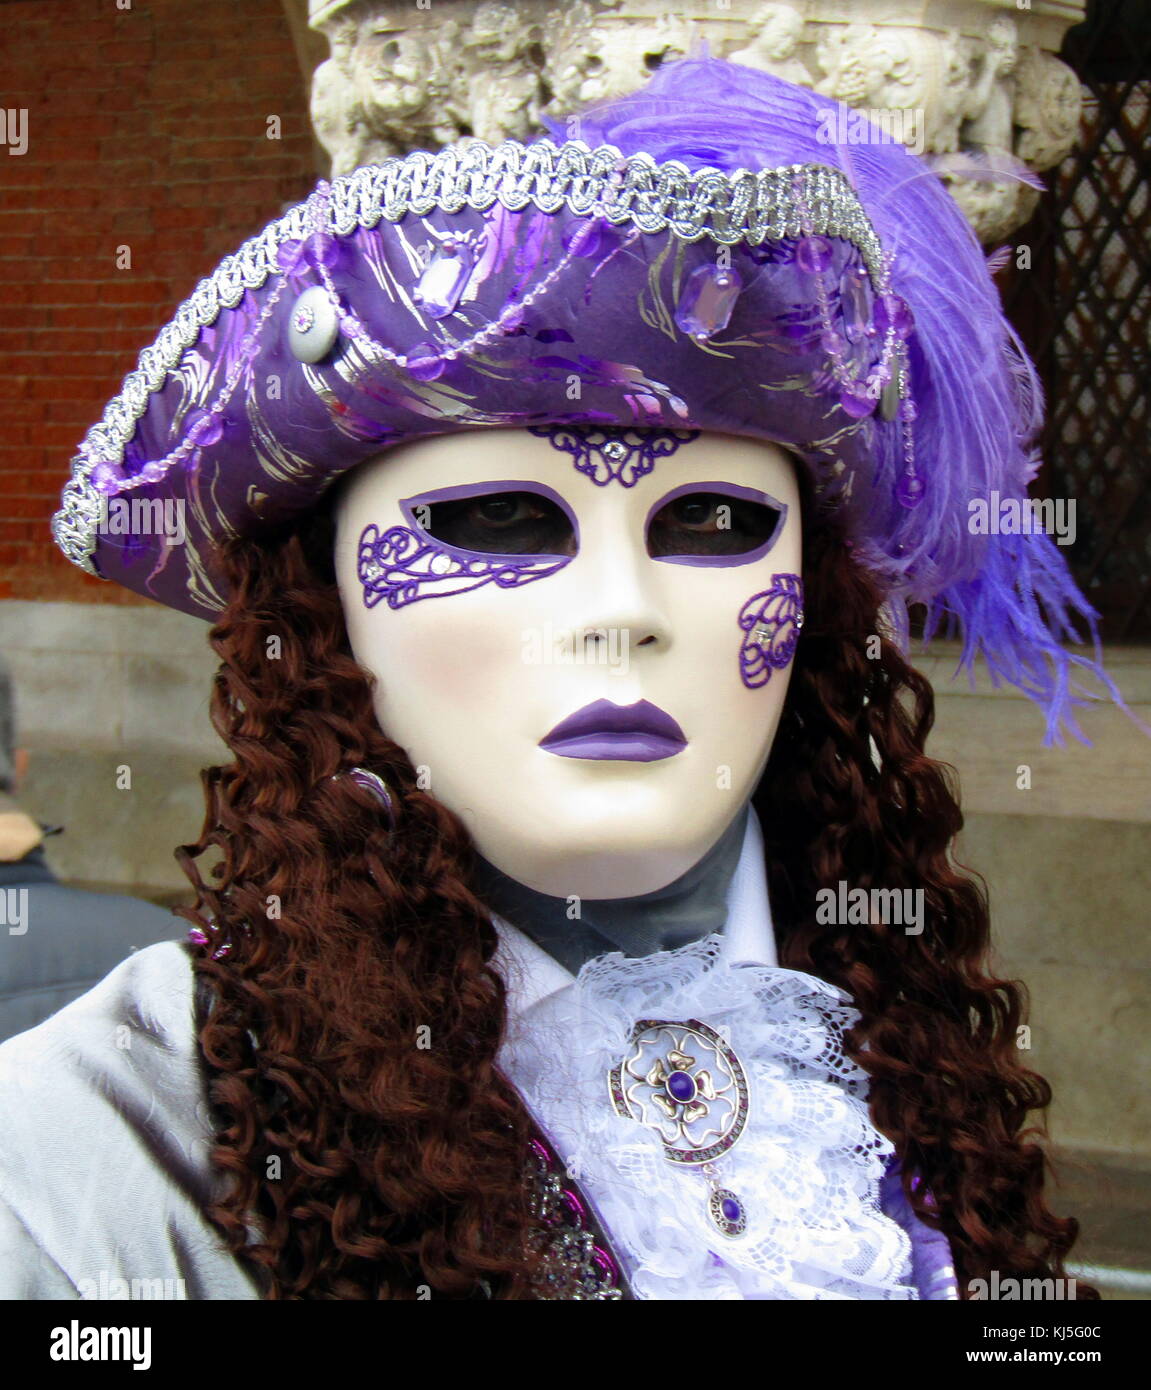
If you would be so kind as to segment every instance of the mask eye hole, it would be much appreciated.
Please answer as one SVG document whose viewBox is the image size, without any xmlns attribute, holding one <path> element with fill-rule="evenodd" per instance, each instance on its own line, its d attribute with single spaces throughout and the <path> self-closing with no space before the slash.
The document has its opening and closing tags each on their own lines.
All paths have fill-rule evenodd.
<svg viewBox="0 0 1151 1390">
<path fill-rule="evenodd" d="M 656 558 L 748 556 L 757 559 L 770 548 L 780 531 L 787 510 L 782 504 L 769 504 L 730 494 L 701 490 L 683 493 L 670 499 L 655 511 L 649 521 L 647 543 L 649 556 Z"/>
<path fill-rule="evenodd" d="M 493 491 L 439 501 L 416 499 L 405 507 L 417 528 L 432 539 L 455 549 L 481 554 L 548 555 L 576 555 L 576 537 L 571 518 L 557 502 L 538 492 L 510 489 L 505 491 Z"/>
</svg>

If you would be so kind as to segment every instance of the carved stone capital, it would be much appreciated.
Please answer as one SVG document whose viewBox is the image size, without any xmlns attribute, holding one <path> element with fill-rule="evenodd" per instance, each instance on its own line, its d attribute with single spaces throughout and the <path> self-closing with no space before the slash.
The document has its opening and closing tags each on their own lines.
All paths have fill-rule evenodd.
<svg viewBox="0 0 1151 1390">
<path fill-rule="evenodd" d="M 695 0 L 668 14 L 661 0 L 516 0 L 309 0 L 308 24 L 329 39 L 331 54 L 314 72 L 310 110 L 317 136 L 332 158 L 332 176 L 416 148 L 434 148 L 470 133 L 491 142 L 529 136 L 545 117 L 562 117 L 588 103 L 637 90 L 664 60 L 686 55 L 704 37 L 712 53 L 808 85 L 864 112 L 937 166 L 983 241 L 999 239 L 1029 216 L 1036 197 L 1033 173 L 1058 163 L 1071 149 L 1079 121 L 1080 89 L 1076 76 L 1053 56 L 1067 27 L 1082 18 L 1085 0 L 1035 0 L 1025 9 L 1010 0 Z M 301 11 L 307 0 L 284 0 Z"/>
</svg>

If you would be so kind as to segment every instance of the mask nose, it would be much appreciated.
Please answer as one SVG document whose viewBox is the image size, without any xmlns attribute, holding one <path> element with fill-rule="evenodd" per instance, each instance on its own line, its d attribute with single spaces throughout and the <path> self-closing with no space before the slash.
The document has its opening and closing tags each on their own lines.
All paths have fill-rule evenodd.
<svg viewBox="0 0 1151 1390">
<path fill-rule="evenodd" d="M 660 591 L 658 567 L 648 554 L 642 533 L 642 514 L 619 506 L 602 510 L 595 523 L 584 530 L 579 557 L 568 567 L 568 589 L 562 611 L 553 618 L 576 647 L 606 642 L 630 649 L 671 647 L 672 627 Z"/>
</svg>

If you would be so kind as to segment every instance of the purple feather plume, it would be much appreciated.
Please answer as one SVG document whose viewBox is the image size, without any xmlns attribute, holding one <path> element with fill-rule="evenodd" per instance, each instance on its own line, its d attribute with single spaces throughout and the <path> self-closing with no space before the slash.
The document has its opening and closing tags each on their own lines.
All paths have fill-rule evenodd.
<svg viewBox="0 0 1151 1390">
<path fill-rule="evenodd" d="M 1062 743 L 1064 725 L 1086 743 L 1072 710 L 1101 697 L 1075 681 L 1075 674 L 1091 675 L 1125 711 L 1123 699 L 1101 665 L 1096 613 L 1076 586 L 1061 550 L 1044 533 L 973 535 L 968 504 L 977 499 L 1024 499 L 1039 462 L 1034 448 L 1044 409 L 1040 381 L 1013 328 L 1005 318 L 983 249 L 933 167 L 896 142 L 838 144 L 840 103 L 760 71 L 708 57 L 693 57 L 661 67 L 641 91 L 582 111 L 574 128 L 571 119 L 548 123 L 553 135 L 681 161 L 690 168 L 750 169 L 819 162 L 841 170 L 853 186 L 891 258 L 891 288 L 911 306 L 917 328 L 910 341 L 917 467 L 927 486 L 923 502 L 911 511 L 898 505 L 894 489 L 904 467 L 899 429 L 875 422 L 876 496 L 891 500 L 854 519 L 856 552 L 881 580 L 890 597 L 895 631 L 907 633 L 906 605 L 927 604 L 927 634 L 962 635 L 961 670 L 983 656 L 994 681 L 1007 680 L 1045 708 L 1047 743 Z M 1064 643 L 1090 643 L 1091 654 L 1071 652 Z"/>
</svg>

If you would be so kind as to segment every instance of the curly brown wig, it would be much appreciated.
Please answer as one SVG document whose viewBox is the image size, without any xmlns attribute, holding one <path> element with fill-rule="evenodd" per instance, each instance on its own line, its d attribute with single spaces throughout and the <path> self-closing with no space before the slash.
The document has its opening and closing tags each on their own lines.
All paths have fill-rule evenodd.
<svg viewBox="0 0 1151 1390">
<path fill-rule="evenodd" d="M 331 507 L 271 540 L 230 542 L 222 556 L 233 599 L 209 639 L 220 660 L 212 701 L 212 720 L 234 759 L 203 772 L 208 814 L 200 841 L 176 851 L 198 894 L 186 916 L 211 936 L 194 961 L 206 1006 L 199 1037 L 218 1123 L 213 1161 L 228 1181 L 207 1214 L 269 1298 L 535 1298 L 532 1222 L 522 1173 L 531 1120 L 495 1063 L 506 1025 L 505 984 L 491 964 L 498 940 L 486 906 L 470 889 L 475 850 L 460 820 L 420 787 L 408 756 L 377 726 L 370 677 L 351 656 L 332 567 Z M 1045 1080 L 1021 1065 L 1015 1044 L 1026 1001 L 1022 986 L 988 975 L 989 927 L 985 893 L 950 857 L 962 819 L 945 767 L 923 753 L 933 719 L 933 691 L 881 631 L 881 596 L 835 523 L 804 507 L 805 622 L 779 732 L 753 801 L 764 830 L 768 878 L 782 965 L 812 973 L 848 991 L 862 1017 L 849 1036 L 849 1053 L 869 1073 L 872 1120 L 896 1145 L 913 1209 L 951 1240 L 961 1288 L 986 1275 L 1060 1277 L 1078 1225 L 1049 1212 L 1043 1190 L 1048 1161 L 1027 1121 L 1051 1101 Z M 897 927 L 819 925 L 816 892 L 838 886 L 924 889 L 926 930 L 914 936 Z M 375 800 L 341 772 L 360 765 L 381 774 L 392 790 L 398 823 L 391 833 Z M 194 861 L 211 849 L 220 857 L 206 884 Z"/>
</svg>

